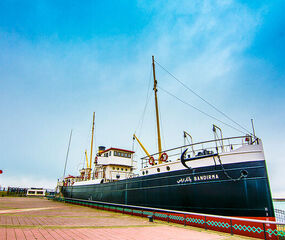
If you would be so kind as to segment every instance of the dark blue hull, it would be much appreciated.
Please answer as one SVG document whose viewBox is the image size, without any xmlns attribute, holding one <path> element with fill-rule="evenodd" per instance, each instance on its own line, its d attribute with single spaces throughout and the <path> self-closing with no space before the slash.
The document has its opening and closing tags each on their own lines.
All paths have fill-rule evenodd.
<svg viewBox="0 0 285 240">
<path fill-rule="evenodd" d="M 221 165 L 197 168 L 191 170 L 187 169 L 122 180 L 116 182 L 99 184 L 78 186 L 71 186 L 63 187 L 62 192 L 64 197 L 124 204 L 177 210 L 228 216 L 257 217 L 274 217 L 274 212 L 265 161 L 248 162 L 236 163 L 224 165 L 224 170 Z M 245 177 L 240 177 L 242 172 Z"/>
</svg>

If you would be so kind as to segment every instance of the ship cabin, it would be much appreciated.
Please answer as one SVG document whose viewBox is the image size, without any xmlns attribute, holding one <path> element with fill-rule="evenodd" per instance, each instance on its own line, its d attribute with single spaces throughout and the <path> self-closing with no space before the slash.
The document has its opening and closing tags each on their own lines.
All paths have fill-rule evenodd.
<svg viewBox="0 0 285 240">
<path fill-rule="evenodd" d="M 107 149 L 103 146 L 100 146 L 94 162 L 95 167 L 94 169 L 92 179 L 104 179 L 104 182 L 111 182 L 129 178 L 133 175 L 133 168 L 134 170 L 133 161 L 133 156 L 134 152 L 129 150 L 117 148 L 112 147 Z"/>
</svg>

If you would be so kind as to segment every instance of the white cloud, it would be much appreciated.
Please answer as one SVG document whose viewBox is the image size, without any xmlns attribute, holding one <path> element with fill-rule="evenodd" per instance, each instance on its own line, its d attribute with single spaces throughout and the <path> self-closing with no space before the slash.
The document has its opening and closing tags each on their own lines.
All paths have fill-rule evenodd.
<svg viewBox="0 0 285 240">
<path fill-rule="evenodd" d="M 26 170 L 31 177 L 19 180 L 23 183 L 30 185 L 37 179 L 48 185 L 62 175 L 69 132 L 72 127 L 74 130 L 68 167 L 69 172 L 75 174 L 82 161 L 85 148 L 89 148 L 90 131 L 92 111 L 96 111 L 96 144 L 131 148 L 131 135 L 136 127 L 143 110 L 152 54 L 154 54 L 157 60 L 204 97 L 224 110 L 244 125 L 248 125 L 255 104 L 248 105 L 248 99 L 256 100 L 254 89 L 240 86 L 240 76 L 247 76 L 249 67 L 256 64 L 256 60 L 243 55 L 244 51 L 251 45 L 256 29 L 261 23 L 260 10 L 252 11 L 240 3 L 226 1 L 170 1 L 166 4 L 159 2 L 145 4 L 140 1 L 139 6 L 156 13 L 153 20 L 143 29 L 140 37 L 135 44 L 127 38 L 115 39 L 94 39 L 87 42 L 74 41 L 62 44 L 54 39 L 36 43 L 36 47 L 31 43 L 17 36 L 6 35 L 6 40 L 2 39 L 1 44 L 5 49 L 1 62 L 6 64 L 0 71 L 6 90 L 2 103 L 6 119 L 0 119 L 5 141 L 1 144 L 2 159 L 5 159 L 5 171 L 15 175 L 4 179 L 2 184 L 19 184 L 16 175 Z M 182 143 L 182 130 L 189 129 L 196 140 L 211 137 L 211 125 L 212 121 L 184 106 L 177 107 L 175 100 L 169 98 L 160 91 L 159 96 L 166 146 L 172 147 Z M 157 66 L 157 76 L 160 85 L 206 111 L 213 112 L 184 90 Z M 262 125 L 262 130 L 267 139 L 264 144 L 273 147 L 265 153 L 271 159 L 268 163 L 270 171 L 277 171 L 281 162 L 282 151 L 276 148 L 277 139 L 269 138 L 271 126 L 270 122 Z M 146 116 L 142 139 L 149 151 L 155 151 L 155 137 L 154 118 L 150 109 Z M 273 192 L 282 191 L 277 184 L 284 181 L 282 174 L 274 174 L 271 187 Z M 268 75 L 265 68 L 261 75 Z M 268 119 L 268 115 L 259 117 Z M 258 111 L 262 112 L 261 104 Z M 265 66 L 261 65 L 256 71 Z"/>
</svg>

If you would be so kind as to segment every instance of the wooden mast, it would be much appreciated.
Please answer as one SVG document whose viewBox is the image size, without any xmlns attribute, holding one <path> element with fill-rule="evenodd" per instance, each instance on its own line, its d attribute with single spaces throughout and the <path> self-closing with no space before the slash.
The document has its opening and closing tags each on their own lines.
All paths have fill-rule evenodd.
<svg viewBox="0 0 285 240">
<path fill-rule="evenodd" d="M 162 151 L 161 144 L 160 128 L 159 115 L 158 105 L 157 94 L 157 82 L 155 74 L 155 65 L 154 56 L 152 56 L 153 73 L 154 83 L 154 88 L 153 88 L 155 96 L 155 103 L 156 115 L 157 129 L 158 145 L 158 150 L 159 154 L 158 163 L 160 164 L 162 163 L 161 158 Z"/>
<path fill-rule="evenodd" d="M 94 129 L 95 116 L 95 112 L 93 112 L 93 117 L 92 132 L 91 145 L 91 149 L 89 163 L 90 173 L 92 169 L 91 165 L 92 163 L 92 159 L 93 147 L 93 143 Z"/>
</svg>

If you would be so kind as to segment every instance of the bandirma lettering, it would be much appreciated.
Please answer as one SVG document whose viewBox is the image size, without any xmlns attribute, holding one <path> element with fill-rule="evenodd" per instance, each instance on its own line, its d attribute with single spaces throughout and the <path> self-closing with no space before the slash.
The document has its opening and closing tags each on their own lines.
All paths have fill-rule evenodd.
<svg viewBox="0 0 285 240">
<path fill-rule="evenodd" d="M 218 174 L 213 174 L 211 175 L 206 175 L 194 176 L 193 179 L 195 181 L 201 181 L 210 180 L 214 180 L 219 179 L 219 178 Z"/>
<path fill-rule="evenodd" d="M 213 174 L 211 175 L 206 175 L 194 176 L 194 181 L 199 181 L 212 180 L 219 179 L 219 178 L 218 174 Z"/>
</svg>

